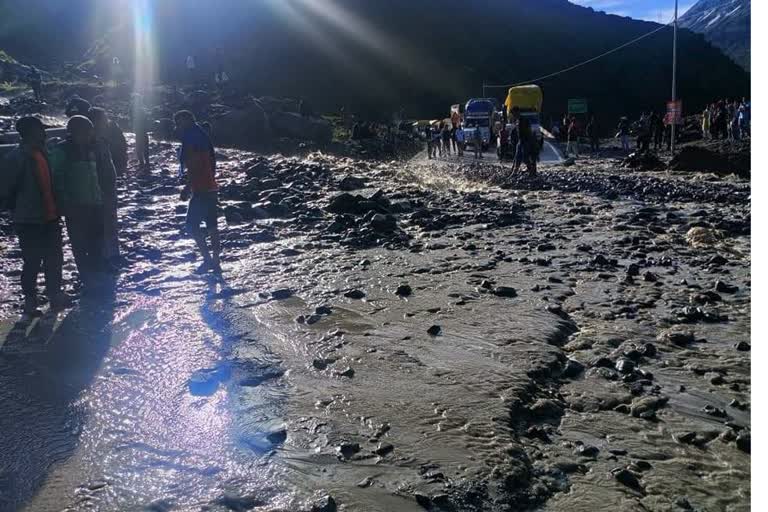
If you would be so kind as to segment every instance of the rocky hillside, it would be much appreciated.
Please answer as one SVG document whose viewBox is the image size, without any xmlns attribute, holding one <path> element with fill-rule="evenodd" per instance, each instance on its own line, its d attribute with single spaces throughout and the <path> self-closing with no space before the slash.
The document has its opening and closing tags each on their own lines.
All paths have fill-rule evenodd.
<svg viewBox="0 0 768 512">
<path fill-rule="evenodd" d="M 751 10 L 751 0 L 700 0 L 680 18 L 680 25 L 693 31 L 704 35 L 708 41 L 720 48 L 729 56 L 746 70 L 750 71 L 750 60 L 751 32 L 750 28 Z"/>
<path fill-rule="evenodd" d="M 199 0 L 170 0 L 149 3 L 153 10 L 138 17 L 152 29 L 159 80 L 184 82 L 184 58 L 195 54 L 200 68 L 213 75 L 215 48 L 220 47 L 234 83 L 260 95 L 306 97 L 318 110 L 331 111 L 342 106 L 363 114 L 388 116 L 403 107 L 408 117 L 437 116 L 447 112 L 449 105 L 482 94 L 482 83 L 499 84 L 532 80 L 578 63 L 658 28 L 657 24 L 608 15 L 561 0 L 391 0 L 377 3 L 367 0 L 297 1 L 292 2 L 224 0 L 215 3 Z M 98 51 L 86 54 L 96 72 L 104 72 L 112 55 L 118 55 L 126 69 L 133 69 L 134 48 L 131 9 L 140 3 L 121 0 L 107 3 L 94 0 L 70 0 L 61 14 L 60 3 L 43 0 L 7 0 L 1 12 L 0 45 L 22 60 L 53 63 L 77 53 L 82 56 L 97 42 Z M 661 110 L 668 98 L 671 80 L 671 31 L 663 30 L 634 45 L 587 66 L 538 82 L 544 89 L 545 118 L 562 116 L 569 98 L 588 98 L 591 110 L 611 129 L 620 115 L 635 115 L 650 109 Z M 698 35 L 684 30 L 680 37 L 681 50 L 686 56 L 686 65 L 680 67 L 679 90 L 687 111 L 696 111 L 716 97 L 747 95 L 749 84 L 746 73 Z M 499 97 L 506 93 L 501 87 L 492 92 Z M 38 9 L 28 9 L 29 3 L 40 4 Z"/>
</svg>

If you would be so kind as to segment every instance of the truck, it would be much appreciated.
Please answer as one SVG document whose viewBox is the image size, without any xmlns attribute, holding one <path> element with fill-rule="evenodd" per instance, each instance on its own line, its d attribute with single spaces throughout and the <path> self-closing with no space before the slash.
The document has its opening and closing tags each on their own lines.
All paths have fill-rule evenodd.
<svg viewBox="0 0 768 512">
<path fill-rule="evenodd" d="M 475 137 L 475 133 L 478 129 L 481 133 L 482 145 L 482 149 L 486 150 L 491 143 L 492 127 L 493 123 L 496 117 L 497 107 L 497 101 L 491 98 L 473 98 L 468 101 L 465 106 L 464 117 L 464 125 L 465 139 L 468 145 L 474 145 Z"/>
<path fill-rule="evenodd" d="M 528 118 L 534 135 L 539 142 L 539 146 L 543 148 L 544 139 L 544 135 L 542 130 L 540 117 L 543 101 L 543 94 L 541 88 L 537 85 L 525 85 L 510 88 L 505 102 L 509 120 L 512 118 L 512 110 L 516 107 L 520 110 L 520 115 Z"/>
</svg>

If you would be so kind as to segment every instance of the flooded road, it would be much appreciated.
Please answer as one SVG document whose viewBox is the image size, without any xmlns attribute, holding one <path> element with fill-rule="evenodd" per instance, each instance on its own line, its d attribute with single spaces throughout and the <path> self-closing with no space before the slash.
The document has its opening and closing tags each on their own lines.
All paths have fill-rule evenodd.
<svg viewBox="0 0 768 512">
<path fill-rule="evenodd" d="M 381 164 L 314 154 L 304 158 L 264 157 L 232 150 L 220 151 L 224 278 L 194 276 L 193 242 L 182 233 L 185 205 L 178 200 L 172 145 L 153 144 L 156 166 L 151 175 L 127 177 L 121 196 L 122 241 L 129 265 L 119 278 L 114 296 L 79 302 L 75 309 L 32 325 L 17 316 L 19 264 L 10 230 L 3 226 L 3 242 L 14 248 L 0 257 L 2 340 L 0 361 L 0 510 L 292 511 L 749 510 L 749 352 L 737 343 L 749 343 L 749 185 L 659 175 L 636 178 L 648 189 L 643 199 L 607 174 L 543 169 L 541 182 L 496 183 L 493 167 L 476 168 L 446 163 Z M 667 183 L 675 198 L 660 202 L 651 179 Z M 67 253 L 66 282 L 72 286 L 74 267 Z M 695 227 L 707 230 L 709 237 L 686 238 Z M 716 198 L 727 194 L 733 202 L 722 205 Z"/>
</svg>

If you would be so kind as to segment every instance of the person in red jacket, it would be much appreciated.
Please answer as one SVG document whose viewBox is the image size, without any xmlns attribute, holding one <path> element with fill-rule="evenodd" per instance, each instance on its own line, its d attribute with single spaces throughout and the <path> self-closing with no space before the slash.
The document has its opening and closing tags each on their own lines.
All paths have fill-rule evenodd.
<svg viewBox="0 0 768 512">
<path fill-rule="evenodd" d="M 176 113 L 174 117 L 177 133 L 183 143 L 179 154 L 182 174 L 185 184 L 181 194 L 183 200 L 190 199 L 186 220 L 186 228 L 193 237 L 203 257 L 203 262 L 195 272 L 201 274 L 211 272 L 221 273 L 220 260 L 220 238 L 217 225 L 217 202 L 218 188 L 215 177 L 216 160 L 213 146 L 207 133 L 196 121 L 194 116 L 191 112 L 183 110 Z M 204 221 L 212 244 L 209 250 L 204 230 L 199 225 Z"/>
</svg>

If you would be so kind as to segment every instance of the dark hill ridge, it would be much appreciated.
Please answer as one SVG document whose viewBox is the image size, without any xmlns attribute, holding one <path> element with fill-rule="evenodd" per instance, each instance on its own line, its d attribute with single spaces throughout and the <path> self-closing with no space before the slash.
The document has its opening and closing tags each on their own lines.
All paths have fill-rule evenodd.
<svg viewBox="0 0 768 512">
<path fill-rule="evenodd" d="M 560 0 L 389 0 L 385 2 L 366 0 L 268 0 L 240 1 L 167 0 L 153 3 L 155 34 L 161 80 L 176 80 L 182 77 L 185 56 L 191 53 L 197 56 L 199 65 L 212 71 L 214 48 L 222 47 L 231 77 L 257 93 L 307 97 L 317 109 L 330 110 L 343 105 L 354 110 L 386 115 L 404 107 L 408 116 L 435 116 L 446 112 L 450 104 L 481 94 L 483 83 L 506 83 L 530 80 L 587 59 L 651 31 L 660 25 L 601 13 Z M 545 95 L 544 108 L 547 116 L 562 115 L 568 98 L 587 97 L 592 108 L 612 127 L 619 114 L 635 114 L 652 108 L 661 110 L 671 91 L 671 30 L 665 29 L 633 46 L 577 70 L 541 82 Z M 20 58 L 44 63 L 85 51 L 97 39 L 72 30 L 79 26 L 112 28 L 129 18 L 125 1 L 110 2 L 116 11 L 106 13 L 95 0 L 67 1 L 68 15 L 57 18 L 49 11 L 41 11 L 22 34 L 9 30 L 0 31 L 0 46 Z M 697 110 L 712 98 L 748 94 L 748 75 L 699 35 L 682 30 L 680 44 L 679 92 L 687 111 Z M 127 26 L 110 37 L 102 61 L 115 52 L 130 67 L 133 31 Z M 45 27 L 60 26 L 63 33 L 76 33 L 69 48 Z M 39 55 L 28 55 L 22 39 L 34 35 Z M 10 9 L 13 16 L 30 16 L 28 8 Z M 4 4 L 28 5 L 29 0 L 10 0 Z M 505 90 L 497 88 L 494 95 L 501 97 Z M 51 45 L 40 43 L 50 37 Z"/>
<path fill-rule="evenodd" d="M 680 25 L 693 31 L 704 35 L 708 41 L 720 48 L 746 70 L 750 71 L 751 15 L 751 0 L 700 0 L 680 18 Z"/>
</svg>

